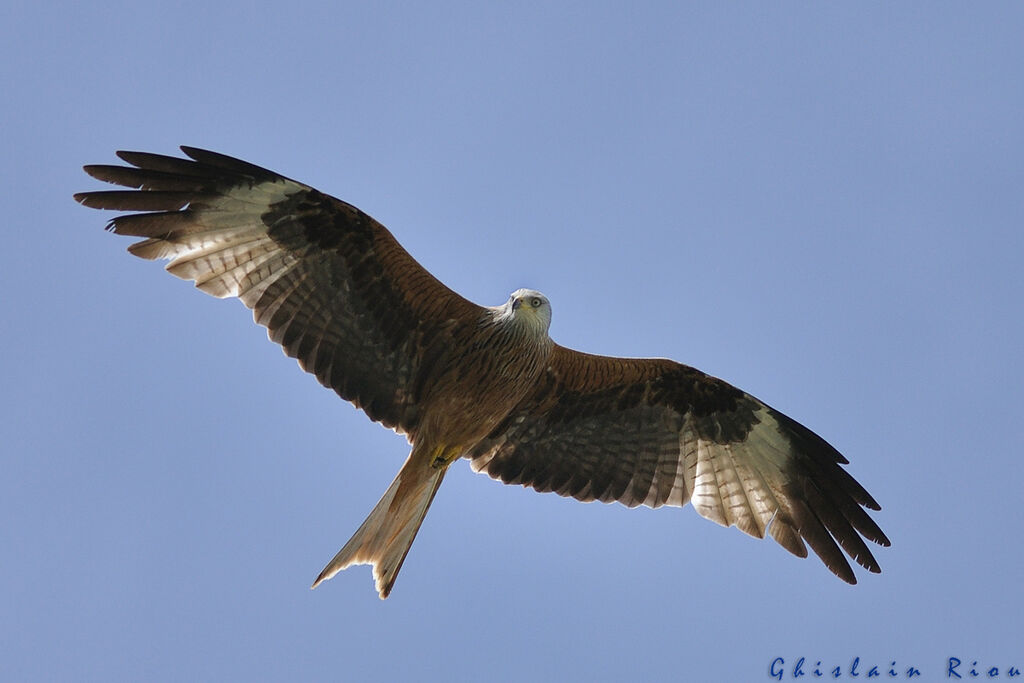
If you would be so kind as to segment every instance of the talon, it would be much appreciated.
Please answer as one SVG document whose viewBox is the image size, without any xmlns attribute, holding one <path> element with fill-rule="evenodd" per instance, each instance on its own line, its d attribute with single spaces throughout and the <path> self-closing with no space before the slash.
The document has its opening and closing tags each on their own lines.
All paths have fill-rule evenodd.
<svg viewBox="0 0 1024 683">
<path fill-rule="evenodd" d="M 448 466 L 459 455 L 459 450 L 445 447 L 438 447 L 435 451 L 430 463 L 431 467 L 435 469 L 440 469 Z"/>
<path fill-rule="evenodd" d="M 431 467 L 435 469 L 439 469 L 443 467 L 448 463 L 444 455 L 445 451 L 444 447 L 438 447 L 434 453 L 430 463 Z"/>
</svg>

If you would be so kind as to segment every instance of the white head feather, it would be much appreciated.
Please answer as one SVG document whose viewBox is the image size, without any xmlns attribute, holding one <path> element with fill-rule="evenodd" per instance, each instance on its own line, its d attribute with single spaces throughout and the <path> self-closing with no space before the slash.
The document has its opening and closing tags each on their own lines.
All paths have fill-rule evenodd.
<svg viewBox="0 0 1024 683">
<path fill-rule="evenodd" d="M 499 308 L 502 319 L 513 320 L 518 324 L 523 326 L 537 336 L 546 336 L 550 326 L 552 313 L 550 302 L 544 294 L 536 290 L 528 289 L 520 289 L 512 293 L 508 301 Z"/>
</svg>

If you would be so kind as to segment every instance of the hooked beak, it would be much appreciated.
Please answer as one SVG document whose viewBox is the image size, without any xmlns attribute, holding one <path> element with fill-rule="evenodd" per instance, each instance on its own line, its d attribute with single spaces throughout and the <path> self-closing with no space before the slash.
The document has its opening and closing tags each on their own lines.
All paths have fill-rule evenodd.
<svg viewBox="0 0 1024 683">
<path fill-rule="evenodd" d="M 513 311 L 515 311 L 519 309 L 520 308 L 522 304 L 522 300 L 518 298 L 517 298 L 512 301 L 512 305 L 511 306 Z"/>
</svg>

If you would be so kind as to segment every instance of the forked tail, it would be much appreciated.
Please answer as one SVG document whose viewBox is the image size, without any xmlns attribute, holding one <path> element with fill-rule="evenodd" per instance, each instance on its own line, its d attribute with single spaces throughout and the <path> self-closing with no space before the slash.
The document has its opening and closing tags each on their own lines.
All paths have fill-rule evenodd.
<svg viewBox="0 0 1024 683">
<path fill-rule="evenodd" d="M 314 582 L 312 589 L 351 565 L 372 564 L 375 584 L 381 599 L 387 598 L 392 589 L 398 573 L 443 478 L 446 467 L 433 468 L 427 458 L 418 457 L 415 448 L 394 480 L 359 529 L 323 570 Z"/>
</svg>

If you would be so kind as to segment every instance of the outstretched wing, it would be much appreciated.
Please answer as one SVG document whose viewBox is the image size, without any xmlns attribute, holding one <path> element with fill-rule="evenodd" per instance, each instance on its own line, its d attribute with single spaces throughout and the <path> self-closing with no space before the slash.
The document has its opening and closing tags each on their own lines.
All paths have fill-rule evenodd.
<svg viewBox="0 0 1024 683">
<path fill-rule="evenodd" d="M 138 152 L 117 152 L 130 166 L 87 165 L 84 170 L 97 179 L 137 189 L 78 193 L 74 198 L 91 208 L 143 212 L 115 217 L 108 226 L 114 233 L 145 238 L 128 249 L 141 258 L 170 260 L 166 270 L 217 297 L 237 296 L 253 311 L 256 322 L 267 327 L 269 336 L 323 384 L 364 410 L 374 420 L 412 436 L 418 426 L 417 374 L 433 354 L 443 352 L 451 320 L 475 320 L 484 310 L 450 290 L 417 263 L 381 224 L 355 207 L 258 166 L 210 151 L 181 147 L 190 160 Z"/>
<path fill-rule="evenodd" d="M 863 508 L 880 509 L 874 500 L 840 465 L 848 461 L 819 436 L 739 389 L 692 368 L 668 360 L 607 358 L 556 347 L 548 368 L 536 389 L 483 441 L 468 454 L 473 468 L 509 484 L 519 484 L 585 501 L 620 502 L 630 507 L 692 504 L 700 515 L 762 539 L 766 532 L 793 554 L 806 558 L 805 540 L 834 574 L 851 584 L 857 580 L 838 546 L 870 572 L 881 571 L 863 538 L 888 546 L 890 542 Z"/>
</svg>

